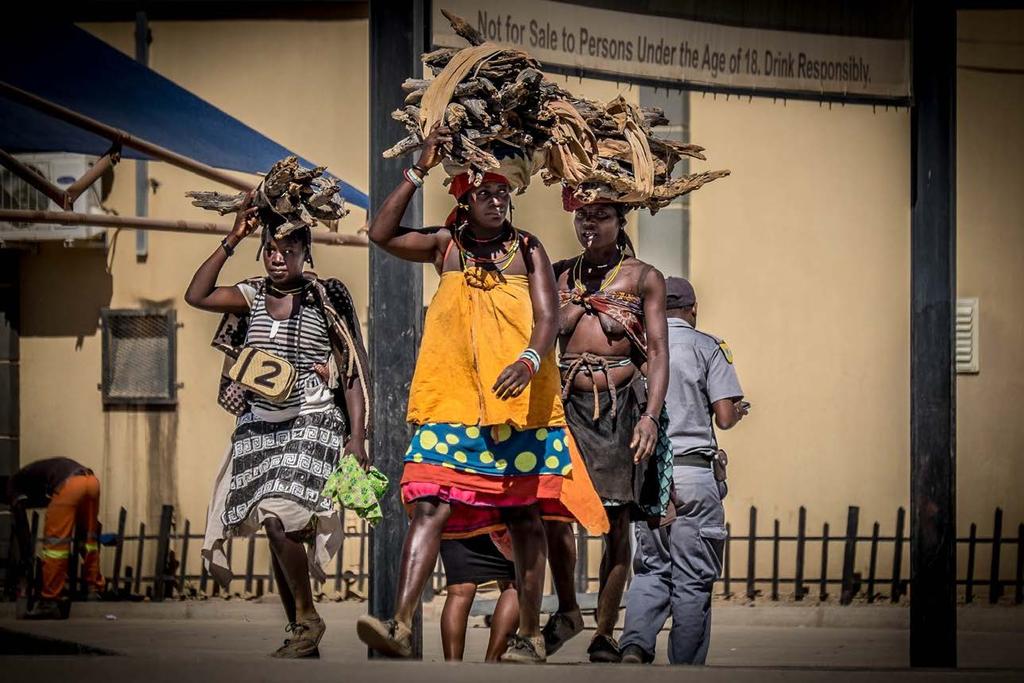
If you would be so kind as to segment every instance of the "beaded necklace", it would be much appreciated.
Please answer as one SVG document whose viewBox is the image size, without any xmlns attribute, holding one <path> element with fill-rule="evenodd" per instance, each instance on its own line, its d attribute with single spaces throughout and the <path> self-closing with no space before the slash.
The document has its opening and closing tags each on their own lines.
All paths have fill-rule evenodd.
<svg viewBox="0 0 1024 683">
<path fill-rule="evenodd" d="M 304 281 L 302 285 L 294 288 L 286 289 L 281 288 L 273 284 L 268 282 L 267 288 L 277 294 L 286 295 L 296 294 L 304 291 L 309 285 L 309 281 Z"/>
<path fill-rule="evenodd" d="M 513 227 L 511 236 L 512 244 L 505 249 L 504 253 L 494 258 L 477 256 L 468 251 L 463 245 L 460 236 L 461 230 L 452 233 L 452 238 L 460 255 L 460 265 L 464 271 L 468 262 L 476 267 L 491 266 L 502 272 L 510 266 L 518 251 L 521 240 L 518 230 Z"/>
<path fill-rule="evenodd" d="M 584 258 L 584 254 L 580 254 L 575 263 L 572 270 L 572 274 L 574 282 L 574 289 L 582 294 L 587 292 L 587 288 L 582 279 L 582 263 Z M 598 288 L 594 293 L 600 292 L 604 290 L 613 283 L 621 269 L 621 266 L 625 258 L 625 253 L 620 250 L 620 256 L 618 261 L 612 269 L 605 277 Z"/>
<path fill-rule="evenodd" d="M 468 240 L 476 244 L 489 244 L 500 240 L 503 241 L 506 239 L 506 233 L 504 230 L 492 237 L 487 239 L 482 239 L 470 234 L 461 234 L 465 232 L 465 227 L 460 232 L 460 235 L 460 239 Z"/>
</svg>

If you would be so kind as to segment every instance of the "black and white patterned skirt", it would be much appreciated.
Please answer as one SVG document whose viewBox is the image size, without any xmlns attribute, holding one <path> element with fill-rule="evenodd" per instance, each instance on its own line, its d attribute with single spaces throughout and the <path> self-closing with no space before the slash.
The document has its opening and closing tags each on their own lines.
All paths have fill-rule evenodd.
<svg viewBox="0 0 1024 683">
<path fill-rule="evenodd" d="M 279 423 L 261 420 L 248 413 L 239 418 L 231 438 L 231 476 L 229 490 L 221 520 L 226 529 L 237 527 L 245 521 L 259 502 L 267 498 L 282 498 L 299 503 L 313 514 L 327 512 L 332 509 L 332 502 L 321 494 L 326 480 L 337 466 L 347 431 L 347 425 L 343 413 L 336 408 L 302 415 Z"/>
</svg>

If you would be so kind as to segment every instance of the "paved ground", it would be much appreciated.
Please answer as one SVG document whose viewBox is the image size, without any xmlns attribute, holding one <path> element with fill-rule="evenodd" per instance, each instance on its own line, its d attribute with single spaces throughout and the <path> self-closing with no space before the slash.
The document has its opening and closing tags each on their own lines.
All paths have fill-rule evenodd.
<svg viewBox="0 0 1024 683">
<path fill-rule="evenodd" d="M 479 664 L 488 634 L 479 619 L 469 633 L 466 664 L 458 666 L 442 664 L 435 604 L 427 607 L 423 663 L 367 661 L 364 649 L 354 636 L 354 619 L 366 609 L 361 603 L 327 603 L 320 606 L 328 626 L 319 662 L 280 662 L 263 656 L 277 646 L 284 635 L 278 605 L 219 601 L 153 604 L 79 604 L 67 622 L 18 622 L 8 604 L 0 607 L 0 629 L 66 640 L 116 652 L 125 656 L 3 657 L 0 663 L 6 681 L 38 680 L 42 676 L 71 676 L 80 681 L 144 680 L 148 683 L 186 679 L 263 681 L 300 678 L 306 681 L 404 681 L 429 680 L 476 681 L 522 680 L 522 668 Z M 863 681 L 879 677 L 936 680 L 947 679 L 1024 680 L 1024 609 L 1010 607 L 961 609 L 959 672 L 917 672 L 906 670 L 908 641 L 905 607 L 718 606 L 708 668 L 597 666 L 583 663 L 590 632 L 584 632 L 550 660 L 553 666 L 530 668 L 530 677 L 536 681 L 623 681 L 641 675 L 652 683 L 684 677 L 710 681 L 757 681 L 796 680 Z M 660 642 L 658 663 L 665 663 L 664 642 Z"/>
</svg>

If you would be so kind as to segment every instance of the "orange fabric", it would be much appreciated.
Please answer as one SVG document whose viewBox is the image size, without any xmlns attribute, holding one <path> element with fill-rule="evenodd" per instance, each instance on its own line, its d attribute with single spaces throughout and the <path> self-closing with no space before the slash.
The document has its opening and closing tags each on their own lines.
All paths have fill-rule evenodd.
<svg viewBox="0 0 1024 683">
<path fill-rule="evenodd" d="M 92 474 L 70 476 L 58 489 L 52 497 L 46 514 L 42 547 L 43 561 L 43 598 L 55 599 L 60 597 L 67 579 L 70 554 L 76 526 L 85 542 L 83 577 L 90 589 L 100 591 L 104 588 L 99 566 L 98 537 L 99 527 L 98 517 L 100 490 L 99 480 Z"/>
<path fill-rule="evenodd" d="M 402 486 L 401 491 L 403 502 L 410 517 L 414 515 L 416 502 L 424 498 L 435 498 L 450 505 L 450 513 L 442 532 L 442 539 L 468 538 L 486 533 L 508 530 L 501 511 L 506 507 L 518 507 L 536 505 L 542 519 L 570 523 L 576 520 L 558 499 L 529 496 L 512 502 L 508 497 L 494 496 L 492 501 L 485 502 L 489 495 L 473 492 L 471 498 L 476 502 L 466 502 L 465 495 L 469 492 L 454 485 L 435 484 L 417 482 Z"/>
<path fill-rule="evenodd" d="M 571 471 L 561 476 L 554 475 L 494 477 L 467 473 L 430 464 L 407 462 L 404 467 L 401 484 L 423 482 L 445 486 L 459 487 L 488 494 L 558 500 L 591 535 L 608 533 L 610 526 L 605 509 L 591 482 L 581 455 L 570 433 L 566 429 L 566 437 L 572 464 Z"/>
<path fill-rule="evenodd" d="M 463 488 L 483 493 L 519 498 L 532 497 L 560 500 L 564 477 L 557 475 L 531 475 L 496 477 L 467 473 L 432 464 L 407 462 L 404 467 L 401 484 L 422 482 Z"/>
<path fill-rule="evenodd" d="M 544 356 L 541 368 L 521 395 L 505 401 L 498 399 L 491 389 L 501 371 L 516 360 L 527 345 L 533 328 L 533 313 L 527 275 L 488 275 L 482 277 L 474 271 L 442 273 L 440 284 L 427 312 L 423 337 L 410 393 L 407 420 L 415 424 L 441 422 L 477 425 L 509 424 L 521 429 L 566 425 L 560 397 L 560 380 L 553 348 Z"/>
<path fill-rule="evenodd" d="M 565 429 L 566 439 L 570 454 L 572 467 L 570 472 L 563 477 L 560 500 L 582 526 L 592 535 L 605 534 L 611 529 L 605 508 L 592 483 L 578 447 L 569 429 Z"/>
</svg>

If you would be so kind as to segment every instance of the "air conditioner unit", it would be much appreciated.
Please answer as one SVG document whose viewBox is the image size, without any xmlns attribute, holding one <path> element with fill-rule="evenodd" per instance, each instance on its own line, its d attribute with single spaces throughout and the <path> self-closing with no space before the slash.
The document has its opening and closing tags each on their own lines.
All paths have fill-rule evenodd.
<svg viewBox="0 0 1024 683">
<path fill-rule="evenodd" d="M 105 233 L 105 228 L 92 226 L 47 224 L 24 222 L 0 221 L 0 241 L 47 241 L 58 240 L 68 242 L 80 240 L 99 240 Z M 18 160 L 37 171 L 52 184 L 62 189 L 66 189 L 85 173 L 97 159 L 88 155 L 69 153 L 32 153 L 15 155 Z M 62 211 L 61 207 L 8 169 L 0 167 L 0 209 Z M 72 211 L 80 213 L 100 213 L 100 186 L 103 180 L 99 180 L 75 201 Z"/>
</svg>

